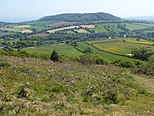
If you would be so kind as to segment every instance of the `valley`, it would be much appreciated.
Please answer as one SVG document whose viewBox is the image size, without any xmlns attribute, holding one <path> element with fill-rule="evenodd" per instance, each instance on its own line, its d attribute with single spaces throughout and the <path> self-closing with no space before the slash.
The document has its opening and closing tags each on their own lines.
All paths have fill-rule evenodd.
<svg viewBox="0 0 154 116">
<path fill-rule="evenodd" d="M 126 116 L 130 115 L 135 116 L 153 116 L 154 114 L 154 62 L 154 23 L 140 20 L 126 20 L 107 13 L 74 13 L 62 14 L 51 16 L 46 16 L 34 21 L 31 21 L 19 23 L 12 23 L 0 22 L 0 115 L 5 116 L 24 115 L 61 116 L 87 115 L 94 116 Z"/>
</svg>

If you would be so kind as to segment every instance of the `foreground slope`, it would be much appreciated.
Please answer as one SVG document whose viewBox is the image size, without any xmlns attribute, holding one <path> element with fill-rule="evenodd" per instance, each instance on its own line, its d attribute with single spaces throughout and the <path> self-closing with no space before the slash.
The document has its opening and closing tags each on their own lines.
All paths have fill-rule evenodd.
<svg viewBox="0 0 154 116">
<path fill-rule="evenodd" d="M 88 65 L 83 65 L 79 63 L 73 62 L 54 63 L 50 61 L 33 58 L 23 58 L 8 56 L 1 56 L 0 59 L 0 114 L 5 115 L 52 115 L 100 115 L 100 116 L 108 114 L 111 115 L 152 115 L 154 114 L 154 106 L 152 102 L 153 98 L 153 93 L 149 93 L 138 81 L 141 80 L 136 81 L 134 76 L 127 71 L 127 70 L 112 66 Z"/>
</svg>

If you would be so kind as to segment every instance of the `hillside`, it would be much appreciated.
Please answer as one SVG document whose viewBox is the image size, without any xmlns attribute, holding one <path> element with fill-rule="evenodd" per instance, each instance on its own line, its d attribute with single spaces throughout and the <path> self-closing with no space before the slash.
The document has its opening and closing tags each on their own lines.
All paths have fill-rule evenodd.
<svg viewBox="0 0 154 116">
<path fill-rule="evenodd" d="M 146 83 L 141 83 L 139 76 L 136 82 L 136 76 L 128 72 L 124 69 L 112 66 L 88 65 L 84 65 L 79 63 L 73 62 L 54 63 L 49 60 L 44 60 L 33 58 L 23 58 L 8 56 L 1 56 L 0 61 L 0 114 L 5 116 L 14 115 L 43 115 L 47 116 L 74 115 L 96 115 L 100 116 L 107 115 L 136 115 L 134 116 L 147 115 L 152 116 L 154 112 L 154 107 L 152 102 L 153 90 L 148 92 L 147 88 L 153 86 L 153 79 L 147 79 L 144 77 L 142 77 Z"/>
<path fill-rule="evenodd" d="M 40 19 L 40 21 L 61 21 L 76 22 L 82 22 L 93 21 L 108 20 L 117 20 L 121 19 L 117 17 L 110 14 L 101 12 L 102 13 L 86 13 L 82 14 L 78 13 L 71 13 L 73 14 L 69 13 L 67 14 L 63 14 L 52 16 L 46 16 Z"/>
</svg>

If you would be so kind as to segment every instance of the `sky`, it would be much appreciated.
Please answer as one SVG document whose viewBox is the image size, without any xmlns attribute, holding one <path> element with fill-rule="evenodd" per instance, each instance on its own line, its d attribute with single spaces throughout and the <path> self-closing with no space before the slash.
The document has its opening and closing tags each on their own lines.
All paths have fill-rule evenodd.
<svg viewBox="0 0 154 116">
<path fill-rule="evenodd" d="M 3 21 L 19 21 L 32 20 L 40 18 L 44 16 L 59 14 L 64 13 L 88 13 L 103 12 L 112 14 L 119 17 L 126 17 L 143 16 L 147 16 L 154 15 L 154 0 L 0 0 L 0 20 Z"/>
</svg>

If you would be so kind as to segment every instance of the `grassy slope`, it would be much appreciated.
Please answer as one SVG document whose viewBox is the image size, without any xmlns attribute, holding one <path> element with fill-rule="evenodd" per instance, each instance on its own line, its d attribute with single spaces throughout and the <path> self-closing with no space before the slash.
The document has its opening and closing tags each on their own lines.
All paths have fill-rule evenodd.
<svg viewBox="0 0 154 116">
<path fill-rule="evenodd" d="M 58 63 L 54 63 L 50 61 L 38 59 L 30 58 L 23 58 L 2 56 L 0 58 L 0 62 L 6 63 L 12 65 L 9 67 L 0 67 L 0 76 L 1 74 L 0 83 L 0 114 L 9 116 L 10 115 L 54 115 L 101 115 L 133 115 L 137 116 L 144 115 L 153 115 L 154 111 L 154 105 L 152 105 L 153 95 L 146 92 L 146 88 L 142 88 L 138 85 L 138 81 L 124 69 L 116 67 L 108 66 L 100 66 L 94 65 L 88 66 L 73 62 Z M 118 100 L 116 104 L 111 103 L 116 100 Z M 21 95 L 25 92 L 27 96 Z M 21 92 L 22 88 L 24 88 L 24 92 Z M 113 100 L 112 98 L 114 96 Z"/>
<path fill-rule="evenodd" d="M 103 25 L 98 25 L 100 24 L 96 25 L 96 28 L 95 29 L 91 29 L 91 30 L 95 30 L 97 33 L 108 32 L 104 27 Z"/>
<path fill-rule="evenodd" d="M 34 53 L 43 54 L 51 55 L 52 51 L 55 49 L 59 54 L 60 55 L 72 56 L 76 57 L 74 56 L 78 56 L 82 55 L 82 53 L 73 48 L 71 45 L 61 44 L 63 45 L 58 45 L 48 46 L 40 47 L 28 48 L 22 49 L 25 50 L 30 53 Z"/>
<path fill-rule="evenodd" d="M 130 30 L 136 30 L 141 29 L 148 28 L 148 25 L 136 24 L 134 24 L 126 23 L 126 28 Z"/>
</svg>

